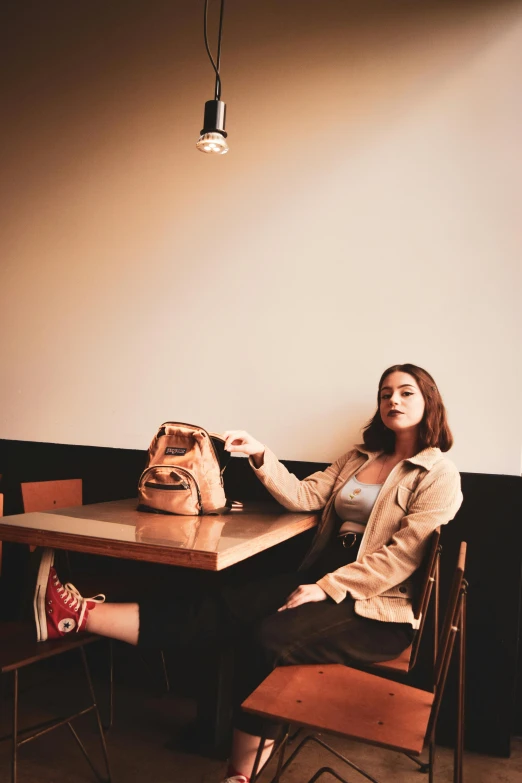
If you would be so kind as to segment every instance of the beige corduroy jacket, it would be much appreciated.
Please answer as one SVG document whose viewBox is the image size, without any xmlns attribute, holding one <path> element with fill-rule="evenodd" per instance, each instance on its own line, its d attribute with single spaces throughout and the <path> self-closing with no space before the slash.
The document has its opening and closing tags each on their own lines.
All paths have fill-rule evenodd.
<svg viewBox="0 0 522 783">
<path fill-rule="evenodd" d="M 318 583 L 337 604 L 349 594 L 354 598 L 356 614 L 381 621 L 410 623 L 415 629 L 420 623 L 414 619 L 412 607 L 412 583 L 409 578 L 420 565 L 431 533 L 439 526 L 453 519 L 462 502 L 460 475 L 455 465 L 437 448 L 428 448 L 396 465 L 384 483 L 370 515 L 361 543 L 356 561 L 322 577 Z M 267 447 L 263 465 L 258 469 L 249 461 L 256 474 L 269 491 L 285 508 L 295 511 L 323 511 L 314 542 L 301 567 L 310 565 L 332 536 L 338 532 L 340 521 L 334 507 L 336 494 L 349 478 L 379 456 L 383 452 L 370 452 L 362 446 L 357 446 L 338 459 L 324 471 L 317 472 L 301 481 L 287 470 Z"/>
</svg>

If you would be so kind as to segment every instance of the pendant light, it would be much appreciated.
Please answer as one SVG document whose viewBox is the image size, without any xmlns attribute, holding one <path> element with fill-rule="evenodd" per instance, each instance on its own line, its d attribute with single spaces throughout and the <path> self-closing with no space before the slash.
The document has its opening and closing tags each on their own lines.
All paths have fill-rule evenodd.
<svg viewBox="0 0 522 783">
<path fill-rule="evenodd" d="M 221 99 L 221 87 L 220 68 L 221 46 L 224 6 L 224 0 L 221 0 L 218 37 L 217 62 L 213 59 L 208 42 L 207 20 L 208 8 L 208 0 L 204 2 L 204 34 L 206 50 L 216 75 L 215 84 L 215 98 L 205 103 L 203 128 L 200 133 L 200 137 L 196 145 L 197 149 L 206 154 L 224 154 L 228 152 L 228 145 L 226 141 L 227 134 L 225 130 L 225 123 L 226 105 Z"/>
</svg>

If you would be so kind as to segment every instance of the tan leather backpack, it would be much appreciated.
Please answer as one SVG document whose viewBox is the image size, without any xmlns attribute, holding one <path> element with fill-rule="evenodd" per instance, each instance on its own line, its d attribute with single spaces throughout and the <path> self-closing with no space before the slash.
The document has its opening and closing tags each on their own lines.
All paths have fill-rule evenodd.
<svg viewBox="0 0 522 783">
<path fill-rule="evenodd" d="M 210 434 L 203 428 L 193 425 L 175 422 L 164 422 L 150 444 L 147 463 L 138 483 L 138 510 L 169 514 L 193 515 L 221 513 L 230 507 L 225 495 L 223 483 L 223 473 L 230 457 L 229 453 L 224 450 L 224 439 L 215 434 Z"/>
</svg>

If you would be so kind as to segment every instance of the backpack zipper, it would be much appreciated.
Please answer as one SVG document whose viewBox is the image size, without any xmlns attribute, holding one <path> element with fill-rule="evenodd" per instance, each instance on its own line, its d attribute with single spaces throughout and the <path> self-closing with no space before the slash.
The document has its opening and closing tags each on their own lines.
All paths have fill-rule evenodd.
<svg viewBox="0 0 522 783">
<path fill-rule="evenodd" d="M 185 491 L 189 489 L 189 485 L 184 483 L 176 485 L 167 485 L 150 482 L 145 482 L 144 486 L 149 488 L 156 489 L 171 491 Z"/>
<path fill-rule="evenodd" d="M 186 468 L 175 466 L 175 471 L 184 473 L 191 478 L 196 491 L 200 513 L 202 513 L 202 503 L 200 490 L 196 480 L 191 471 Z M 143 481 L 145 475 L 149 472 L 159 468 L 165 468 L 173 470 L 173 465 L 155 465 L 146 469 L 142 474 L 140 478 L 139 485 L 145 484 L 147 487 L 147 483 Z M 162 489 L 169 488 L 161 484 Z M 190 481 L 188 485 L 190 488 Z"/>
</svg>

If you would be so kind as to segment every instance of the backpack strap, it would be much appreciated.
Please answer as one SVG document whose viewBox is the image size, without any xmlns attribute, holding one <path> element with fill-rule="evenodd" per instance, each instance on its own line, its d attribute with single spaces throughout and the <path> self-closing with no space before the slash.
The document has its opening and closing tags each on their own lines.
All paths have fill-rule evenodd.
<svg viewBox="0 0 522 783">
<path fill-rule="evenodd" d="M 220 465 L 220 471 L 222 476 L 231 459 L 231 453 L 224 449 L 225 439 L 217 433 L 209 433 L 211 439 L 218 457 Z M 232 500 L 227 498 L 225 507 L 223 509 L 219 509 L 217 513 L 227 513 L 244 509 L 242 501 Z"/>
<path fill-rule="evenodd" d="M 208 433 L 211 439 L 219 461 L 221 476 L 229 463 L 231 458 L 231 453 L 225 450 L 224 446 L 226 440 L 219 435 L 215 433 Z"/>
</svg>

